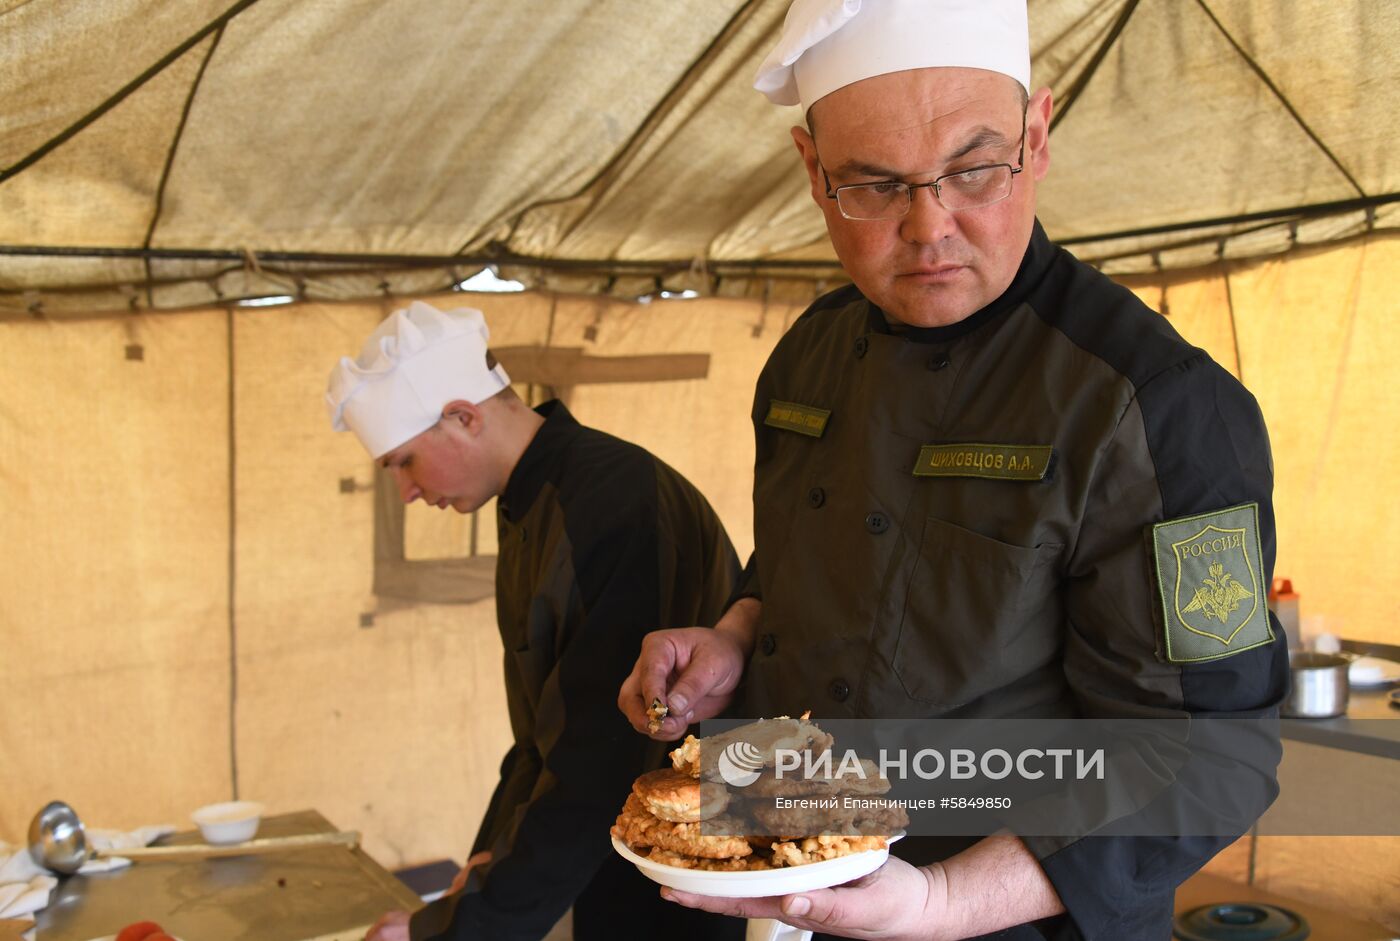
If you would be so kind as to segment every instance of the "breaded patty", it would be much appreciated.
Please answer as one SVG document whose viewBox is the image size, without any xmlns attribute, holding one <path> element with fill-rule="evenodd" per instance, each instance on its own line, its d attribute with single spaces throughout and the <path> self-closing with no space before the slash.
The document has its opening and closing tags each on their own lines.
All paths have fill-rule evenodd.
<svg viewBox="0 0 1400 941">
<path fill-rule="evenodd" d="M 713 871 L 748 871 L 772 868 L 770 860 L 756 856 L 740 857 L 733 857 L 725 859 L 709 859 L 680 854 L 660 849 L 653 849 L 647 858 L 655 862 L 680 868 Z"/>
<path fill-rule="evenodd" d="M 674 769 L 693 778 L 698 778 L 700 774 L 700 765 L 699 740 L 692 734 L 688 734 L 681 745 L 669 753 L 670 758 Z"/>
<path fill-rule="evenodd" d="M 876 796 L 886 793 L 891 787 L 890 782 L 879 774 L 878 766 L 871 760 L 860 760 L 862 773 L 850 772 L 839 777 L 805 776 L 802 768 L 784 772 L 783 777 L 778 778 L 775 771 L 767 771 L 745 789 L 746 795 L 763 797 L 862 796 Z"/>
<path fill-rule="evenodd" d="M 612 835 L 626 843 L 635 850 L 641 847 L 653 847 L 681 854 L 711 859 L 722 859 L 751 855 L 752 849 L 744 837 L 702 833 L 702 823 L 678 823 L 662 820 L 649 812 L 636 793 L 630 795 L 611 831 Z M 723 818 L 719 818 L 719 825 L 723 825 Z"/>
<path fill-rule="evenodd" d="M 836 836 L 822 835 L 773 844 L 772 863 L 773 867 L 788 867 L 820 862 L 865 851 L 884 849 L 888 845 L 882 836 Z"/>
<path fill-rule="evenodd" d="M 721 785 L 708 783 L 671 768 L 664 768 L 642 775 L 633 783 L 633 792 L 653 815 L 663 820 L 678 823 L 691 823 L 709 819 L 723 812 L 729 801 L 728 791 Z"/>
<path fill-rule="evenodd" d="M 805 719 L 793 719 L 786 716 L 764 719 L 701 739 L 688 735 L 682 745 L 670 753 L 673 768 L 694 777 L 701 777 L 715 781 L 721 780 L 718 770 L 719 757 L 731 745 L 739 745 L 754 756 L 756 767 L 772 767 L 776 762 L 777 750 L 809 751 L 815 755 L 826 751 L 832 744 L 833 738 Z"/>
</svg>

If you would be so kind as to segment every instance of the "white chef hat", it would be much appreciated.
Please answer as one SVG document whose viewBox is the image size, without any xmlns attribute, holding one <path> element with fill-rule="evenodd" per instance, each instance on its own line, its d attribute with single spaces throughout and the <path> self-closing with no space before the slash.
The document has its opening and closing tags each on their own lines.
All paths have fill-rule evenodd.
<svg viewBox="0 0 1400 941">
<path fill-rule="evenodd" d="M 459 399 L 479 404 L 509 386 L 509 377 L 500 365 L 488 369 L 486 359 L 489 331 L 482 312 L 467 307 L 444 311 L 415 300 L 408 308 L 395 311 L 369 336 L 356 360 L 343 356 L 330 374 L 325 400 L 334 430 L 351 430 L 375 459 L 436 424 L 446 403 Z"/>
<path fill-rule="evenodd" d="M 964 67 L 990 70 L 1014 77 L 1030 93 L 1030 60 L 1026 0 L 793 0 L 779 40 L 757 72 L 753 86 L 777 105 L 802 105 L 805 110 L 822 97 L 846 85 L 877 75 L 926 67 Z"/>
</svg>

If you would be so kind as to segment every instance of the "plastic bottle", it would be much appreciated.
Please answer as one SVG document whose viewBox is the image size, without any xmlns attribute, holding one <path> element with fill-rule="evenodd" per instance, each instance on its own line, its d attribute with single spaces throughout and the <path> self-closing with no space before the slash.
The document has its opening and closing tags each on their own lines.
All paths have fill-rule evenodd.
<svg viewBox="0 0 1400 941">
<path fill-rule="evenodd" d="M 1300 626 L 1300 615 L 1299 596 L 1294 590 L 1289 578 L 1276 577 L 1272 583 L 1268 598 L 1269 609 L 1273 611 L 1284 631 L 1289 650 L 1302 649 L 1302 638 Z"/>
</svg>

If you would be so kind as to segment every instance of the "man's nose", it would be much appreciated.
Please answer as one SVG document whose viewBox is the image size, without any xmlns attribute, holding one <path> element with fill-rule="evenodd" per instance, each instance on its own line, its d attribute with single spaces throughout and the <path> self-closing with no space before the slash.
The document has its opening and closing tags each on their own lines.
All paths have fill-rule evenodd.
<svg viewBox="0 0 1400 941">
<path fill-rule="evenodd" d="M 954 215 L 939 202 L 933 188 L 929 186 L 919 188 L 911 192 L 911 205 L 901 224 L 901 235 L 907 241 L 920 244 L 931 244 L 951 235 L 956 226 Z"/>
<path fill-rule="evenodd" d="M 421 495 L 421 491 L 402 468 L 394 467 L 393 473 L 402 501 L 406 504 L 411 503 Z"/>
</svg>

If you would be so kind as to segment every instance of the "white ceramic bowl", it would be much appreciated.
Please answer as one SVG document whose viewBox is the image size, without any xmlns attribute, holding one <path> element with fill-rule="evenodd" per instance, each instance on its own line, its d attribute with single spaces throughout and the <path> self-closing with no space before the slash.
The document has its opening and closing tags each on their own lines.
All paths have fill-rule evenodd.
<svg viewBox="0 0 1400 941">
<path fill-rule="evenodd" d="M 247 801 L 235 801 L 208 805 L 193 812 L 190 817 L 199 828 L 206 842 L 212 844 L 235 844 L 249 840 L 256 834 L 264 807 L 261 803 Z"/>
</svg>

